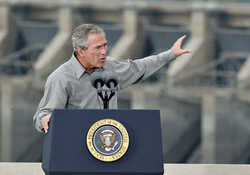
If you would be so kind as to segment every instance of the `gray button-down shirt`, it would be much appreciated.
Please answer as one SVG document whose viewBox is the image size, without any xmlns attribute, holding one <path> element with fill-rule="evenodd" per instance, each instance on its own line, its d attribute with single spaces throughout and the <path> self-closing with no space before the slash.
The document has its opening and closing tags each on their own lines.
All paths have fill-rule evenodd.
<svg viewBox="0 0 250 175">
<path fill-rule="evenodd" d="M 34 124 L 37 130 L 41 132 L 42 130 L 41 119 L 46 115 L 52 112 L 53 109 L 102 109 L 103 105 L 102 100 L 98 97 L 96 89 L 91 85 L 91 81 L 90 79 L 91 73 L 87 72 L 84 68 L 78 61 L 73 54 L 71 58 L 50 74 L 45 85 L 44 94 L 41 100 L 36 113 L 33 118 Z M 167 63 L 176 58 L 174 54 L 170 49 L 157 55 L 150 56 L 142 59 L 123 61 L 116 60 L 109 57 L 108 56 L 104 66 L 104 70 L 112 71 L 118 76 L 119 82 L 119 89 L 121 89 L 145 79 L 153 73 L 158 70 Z M 109 103 L 109 109 L 117 109 L 117 93 L 111 99 Z"/>
</svg>

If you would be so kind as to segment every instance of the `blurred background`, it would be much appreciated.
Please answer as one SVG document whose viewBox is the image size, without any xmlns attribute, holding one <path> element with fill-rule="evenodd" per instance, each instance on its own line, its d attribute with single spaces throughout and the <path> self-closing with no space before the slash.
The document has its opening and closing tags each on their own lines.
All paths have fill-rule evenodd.
<svg viewBox="0 0 250 175">
<path fill-rule="evenodd" d="M 165 66 L 159 71 L 144 82 L 121 91 L 119 95 L 119 109 L 160 109 L 164 158 L 164 162 L 171 163 L 250 163 L 250 157 L 250 25 L 250 0 L 70 0 L 0 0 L 0 161 L 23 162 L 41 162 L 43 136 L 34 129 L 32 119 L 42 95 L 44 84 L 49 73 L 69 58 L 72 53 L 71 32 L 74 27 L 83 23 L 95 23 L 104 28 L 108 40 L 109 50 L 109 55 L 119 59 L 135 59 L 159 53 L 170 48 L 176 39 L 186 33 L 187 37 L 183 46 L 192 50 L 191 54 L 182 56 L 172 63 Z"/>
</svg>

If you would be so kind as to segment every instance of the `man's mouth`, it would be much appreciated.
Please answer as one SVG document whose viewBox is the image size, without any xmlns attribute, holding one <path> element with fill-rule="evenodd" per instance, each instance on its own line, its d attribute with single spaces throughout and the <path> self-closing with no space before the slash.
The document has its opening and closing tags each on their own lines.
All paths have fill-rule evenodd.
<svg viewBox="0 0 250 175">
<path fill-rule="evenodd" d="M 105 62 L 106 58 L 104 57 L 99 59 L 101 60 L 99 61 Z"/>
</svg>

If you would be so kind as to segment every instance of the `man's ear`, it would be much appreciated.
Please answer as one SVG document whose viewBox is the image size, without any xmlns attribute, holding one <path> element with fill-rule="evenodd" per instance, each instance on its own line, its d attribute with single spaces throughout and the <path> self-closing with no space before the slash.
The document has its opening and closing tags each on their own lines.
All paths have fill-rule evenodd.
<svg viewBox="0 0 250 175">
<path fill-rule="evenodd" d="M 83 56 L 85 51 L 79 47 L 78 46 L 77 51 L 78 55 Z"/>
</svg>

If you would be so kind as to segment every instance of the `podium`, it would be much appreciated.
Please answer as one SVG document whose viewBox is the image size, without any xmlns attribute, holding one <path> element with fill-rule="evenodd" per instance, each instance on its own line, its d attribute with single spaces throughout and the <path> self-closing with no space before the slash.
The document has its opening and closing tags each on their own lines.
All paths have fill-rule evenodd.
<svg viewBox="0 0 250 175">
<path fill-rule="evenodd" d="M 160 110 L 71 110 L 55 109 L 52 114 L 49 131 L 44 137 L 43 157 L 42 168 L 46 175 L 162 175 L 164 172 L 162 154 L 161 129 L 160 120 Z M 90 133 L 95 133 L 99 131 L 91 132 L 91 127 L 98 130 L 96 123 L 105 119 L 113 120 L 122 124 L 126 129 L 129 139 L 129 145 L 124 154 L 118 160 L 112 161 L 103 161 L 94 157 L 87 143 L 87 135 Z M 107 147 L 107 151 L 111 150 L 111 146 L 109 150 Z M 115 145 L 112 147 L 119 147 Z"/>
</svg>

